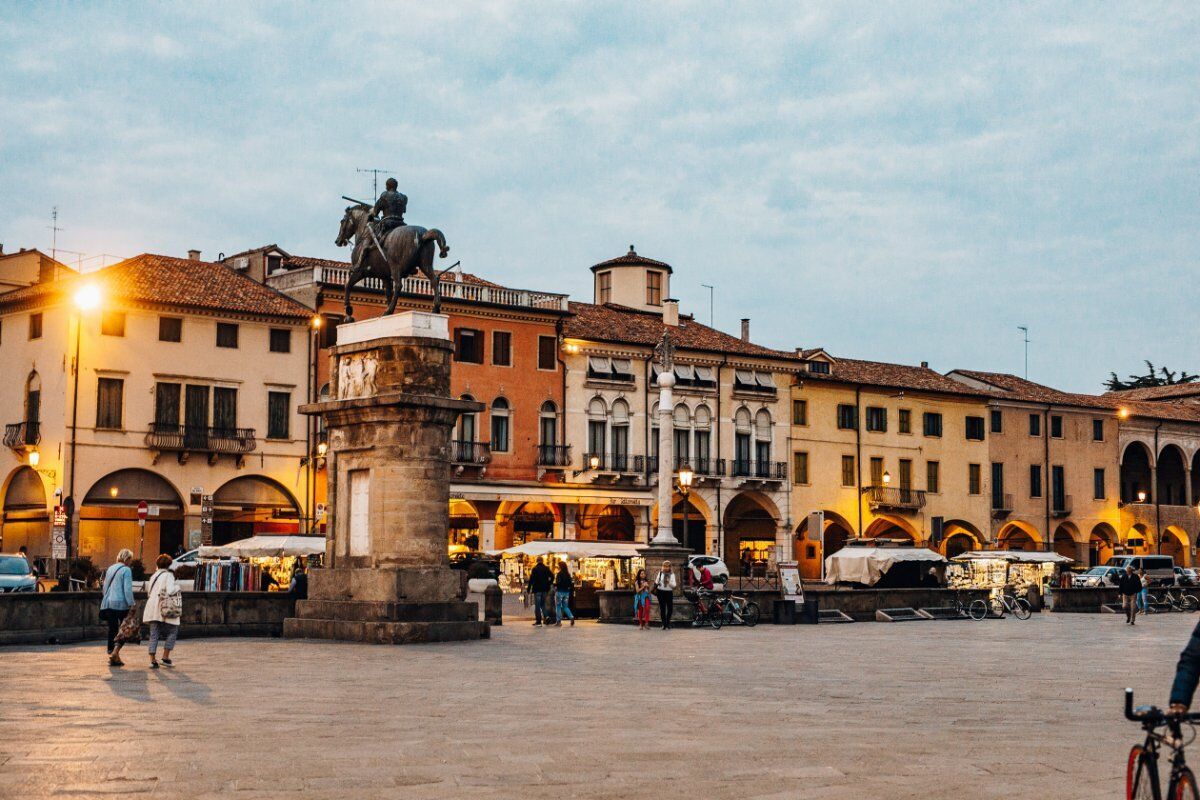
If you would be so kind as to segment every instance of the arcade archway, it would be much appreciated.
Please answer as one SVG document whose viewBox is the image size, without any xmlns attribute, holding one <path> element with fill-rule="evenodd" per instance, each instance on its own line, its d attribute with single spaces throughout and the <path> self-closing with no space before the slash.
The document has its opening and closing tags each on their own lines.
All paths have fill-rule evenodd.
<svg viewBox="0 0 1200 800">
<path fill-rule="evenodd" d="M 122 469 L 104 476 L 87 491 L 79 508 L 78 553 L 91 559 L 98 567 L 112 562 L 121 548 L 130 548 L 136 557 L 147 562 L 159 553 L 176 554 L 185 547 L 183 535 L 183 500 L 177 489 L 159 474 L 143 469 Z M 143 531 L 137 523 L 137 506 L 144 501 L 149 507 L 150 513 Z"/>
</svg>

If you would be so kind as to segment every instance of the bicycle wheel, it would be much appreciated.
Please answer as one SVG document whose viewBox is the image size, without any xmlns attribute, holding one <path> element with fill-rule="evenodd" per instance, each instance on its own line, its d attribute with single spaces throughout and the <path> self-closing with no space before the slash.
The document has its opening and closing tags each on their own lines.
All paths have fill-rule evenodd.
<svg viewBox="0 0 1200 800">
<path fill-rule="evenodd" d="M 977 599 L 970 604 L 968 613 L 973 620 L 980 621 L 987 617 L 988 611 L 987 603 L 981 599 Z"/>
<path fill-rule="evenodd" d="M 1185 766 L 1174 779 L 1174 783 L 1168 795 L 1171 800 L 1200 800 L 1200 792 L 1198 792 L 1195 777 L 1190 768 Z"/>
<path fill-rule="evenodd" d="M 706 621 L 714 630 L 718 630 L 722 627 L 724 615 L 724 610 L 722 606 L 714 602 L 709 605 L 707 609 Z"/>
<path fill-rule="evenodd" d="M 1027 601 L 1022 598 L 1015 598 L 1012 605 L 1012 610 L 1017 619 L 1022 620 L 1028 620 L 1031 616 L 1031 609 Z"/>
<path fill-rule="evenodd" d="M 1126 800 L 1155 800 L 1160 796 L 1158 788 L 1158 778 L 1155 759 L 1147 754 L 1141 745 L 1136 745 L 1131 748 L 1127 762 L 1126 783 Z"/>
<path fill-rule="evenodd" d="M 1198 600 L 1196 596 L 1189 594 L 1183 594 L 1181 597 L 1181 604 L 1183 611 L 1188 612 L 1196 611 L 1200 606 L 1200 600 Z"/>
<path fill-rule="evenodd" d="M 748 627 L 754 627 L 758 623 L 760 616 L 759 608 L 755 602 L 747 602 L 743 608 L 741 614 L 743 624 Z"/>
</svg>

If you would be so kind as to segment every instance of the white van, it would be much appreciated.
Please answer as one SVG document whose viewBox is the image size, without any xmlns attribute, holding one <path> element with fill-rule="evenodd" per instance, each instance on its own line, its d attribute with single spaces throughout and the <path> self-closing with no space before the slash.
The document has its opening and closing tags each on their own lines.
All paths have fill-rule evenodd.
<svg viewBox="0 0 1200 800">
<path fill-rule="evenodd" d="M 1136 572 L 1144 569 L 1151 583 L 1157 585 L 1173 585 L 1175 581 L 1174 562 L 1173 557 L 1158 555 L 1151 556 L 1112 556 L 1106 563 L 1106 567 L 1117 567 L 1124 569 L 1131 564 Z"/>
</svg>

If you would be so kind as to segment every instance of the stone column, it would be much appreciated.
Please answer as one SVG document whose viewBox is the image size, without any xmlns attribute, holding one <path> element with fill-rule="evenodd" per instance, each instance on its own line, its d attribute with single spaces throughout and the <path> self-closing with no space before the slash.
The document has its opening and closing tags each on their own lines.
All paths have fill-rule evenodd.
<svg viewBox="0 0 1200 800">
<path fill-rule="evenodd" d="M 297 602 L 297 617 L 285 621 L 284 636 L 389 643 L 460 640 L 487 637 L 489 626 L 478 621 L 477 605 L 462 602 L 461 576 L 449 568 L 446 547 L 450 475 L 449 446 L 452 428 L 459 414 L 483 408 L 477 403 L 449 398 L 450 344 L 446 316 L 418 312 L 407 312 L 339 326 L 339 344 L 333 348 L 332 400 L 300 407 L 303 413 L 322 415 L 329 437 L 328 472 L 331 513 L 327 543 L 327 567 L 311 571 L 309 600 Z"/>
<path fill-rule="evenodd" d="M 1192 470 L 1188 467 L 1185 466 L 1184 472 L 1185 484 L 1185 498 L 1184 505 L 1195 505 L 1195 499 L 1192 492 Z"/>
</svg>

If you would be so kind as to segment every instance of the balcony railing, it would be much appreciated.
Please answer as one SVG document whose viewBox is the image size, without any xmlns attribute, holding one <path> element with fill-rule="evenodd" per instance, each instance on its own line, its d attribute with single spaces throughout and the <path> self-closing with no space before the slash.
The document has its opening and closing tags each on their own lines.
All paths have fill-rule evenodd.
<svg viewBox="0 0 1200 800">
<path fill-rule="evenodd" d="M 21 449 L 28 446 L 36 446 L 40 441 L 40 424 L 36 421 L 26 421 L 6 425 L 3 442 L 4 446 L 13 449 Z"/>
<path fill-rule="evenodd" d="M 647 469 L 645 456 L 622 453 L 584 453 L 582 468 L 599 472 L 620 473 L 625 474 L 642 473 Z"/>
<path fill-rule="evenodd" d="M 185 452 L 199 452 L 219 454 L 243 454 L 255 450 L 257 443 L 254 429 L 179 425 L 171 425 L 152 423 L 144 443 L 151 449 L 160 451 Z"/>
<path fill-rule="evenodd" d="M 605 453 L 591 452 L 585 452 L 583 456 L 583 469 L 587 470 L 602 471 L 606 471 L 607 467 L 607 459 Z"/>
<path fill-rule="evenodd" d="M 787 467 L 786 462 L 769 462 L 771 461 L 734 459 L 732 463 L 732 477 L 739 477 L 754 478 L 764 480 L 787 480 Z"/>
<path fill-rule="evenodd" d="M 871 509 L 884 508 L 905 511 L 915 511 L 924 507 L 926 500 L 926 491 L 907 488 L 897 488 L 882 486 L 869 486 L 866 490 Z"/>
<path fill-rule="evenodd" d="M 566 467 L 570 465 L 570 445 L 537 445 L 537 465 L 544 467 Z"/>
<path fill-rule="evenodd" d="M 1060 495 L 1052 498 L 1052 517 L 1060 518 L 1069 516 L 1072 512 L 1072 496 L 1064 496 Z"/>
<path fill-rule="evenodd" d="M 998 517 L 1006 516 L 1012 513 L 1013 509 L 1013 498 L 1012 494 L 1007 494 L 993 493 L 991 503 L 993 516 Z"/>
<path fill-rule="evenodd" d="M 452 440 L 451 445 L 451 458 L 453 463 L 464 465 L 485 465 L 491 462 L 490 442 L 484 442 L 460 440 Z"/>
<path fill-rule="evenodd" d="M 442 298 L 509 306 L 564 311 L 568 309 L 568 295 L 508 288 L 456 280 L 456 275 L 448 275 L 439 280 Z M 289 270 L 272 275 L 268 280 L 268 284 L 281 290 L 314 283 L 337 286 L 344 286 L 351 270 L 341 267 L 320 266 L 307 270 Z M 409 277 L 400 282 L 399 291 L 406 294 L 432 296 L 432 287 L 428 279 L 421 277 Z M 383 293 L 386 289 L 384 280 L 374 277 L 369 277 L 357 286 L 367 290 Z"/>
</svg>

